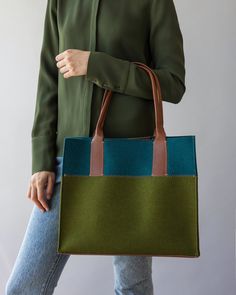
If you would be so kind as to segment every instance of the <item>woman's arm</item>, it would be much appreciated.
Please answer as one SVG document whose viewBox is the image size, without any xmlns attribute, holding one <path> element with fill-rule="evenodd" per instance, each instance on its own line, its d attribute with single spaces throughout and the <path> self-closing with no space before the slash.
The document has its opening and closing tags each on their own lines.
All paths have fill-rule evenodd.
<svg viewBox="0 0 236 295">
<path fill-rule="evenodd" d="M 153 69 L 159 79 L 162 92 L 162 96 L 163 100 L 173 103 L 177 103 L 181 100 L 186 89 L 185 84 L 185 62 L 183 46 L 183 40 L 173 0 L 153 0 L 150 11 L 150 33 L 149 38 Z M 86 76 L 88 80 L 103 88 L 129 95 L 140 97 L 148 99 L 152 99 L 152 90 L 150 80 L 145 72 L 133 63 L 127 60 L 114 57 L 104 52 L 91 51 L 88 62 L 87 72 Z"/>
<path fill-rule="evenodd" d="M 37 94 L 34 119 L 31 135 L 32 139 L 32 174 L 39 171 L 54 171 L 55 167 L 56 147 L 57 116 L 58 98 L 58 70 L 55 61 L 55 57 L 58 53 L 58 38 L 57 19 L 56 10 L 57 0 L 48 0 L 44 24 L 44 32 L 40 58 L 40 66 L 38 80 Z"/>
</svg>

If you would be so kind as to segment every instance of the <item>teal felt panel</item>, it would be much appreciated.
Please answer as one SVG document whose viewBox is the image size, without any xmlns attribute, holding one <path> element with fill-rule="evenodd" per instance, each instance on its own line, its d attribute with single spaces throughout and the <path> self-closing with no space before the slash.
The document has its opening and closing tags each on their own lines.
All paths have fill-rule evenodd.
<svg viewBox="0 0 236 295">
<path fill-rule="evenodd" d="M 137 138 L 133 139 L 123 138 L 104 138 L 104 175 L 151 175 L 152 167 L 153 141 L 153 137 L 145 139 Z M 166 137 L 167 143 L 167 171 L 168 175 L 197 175 L 196 151 L 195 142 L 195 136 L 191 135 L 187 135 L 185 136 L 170 136 Z M 63 174 L 72 175 L 89 175 L 90 161 L 90 148 L 92 137 L 66 137 L 64 140 L 63 173 Z"/>
</svg>

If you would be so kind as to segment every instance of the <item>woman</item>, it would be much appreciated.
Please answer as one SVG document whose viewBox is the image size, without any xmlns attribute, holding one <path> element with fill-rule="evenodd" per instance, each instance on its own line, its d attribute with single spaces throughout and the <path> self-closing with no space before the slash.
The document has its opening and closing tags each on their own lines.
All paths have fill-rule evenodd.
<svg viewBox="0 0 236 295">
<path fill-rule="evenodd" d="M 69 255 L 57 253 L 57 229 L 61 168 L 63 152 L 63 141 L 65 136 L 92 136 L 99 113 L 104 89 L 111 89 L 113 94 L 104 126 L 104 137 L 134 137 L 152 135 L 154 130 L 154 111 L 152 97 L 151 83 L 146 73 L 131 62 L 136 61 L 143 62 L 153 69 L 158 76 L 164 101 L 172 103 L 180 102 L 185 91 L 185 66 L 182 35 L 180 29 L 173 0 L 121 0 L 117 1 L 105 0 L 74 1 L 48 0 L 44 26 L 44 33 L 41 53 L 35 114 L 32 132 L 32 174 L 27 195 L 34 203 L 28 226 L 15 264 L 6 286 L 6 294 L 34 294 L 52 294 Z M 114 292 L 118 295 L 153 295 L 152 268 L 152 256 L 113 256 L 115 279 Z"/>
</svg>

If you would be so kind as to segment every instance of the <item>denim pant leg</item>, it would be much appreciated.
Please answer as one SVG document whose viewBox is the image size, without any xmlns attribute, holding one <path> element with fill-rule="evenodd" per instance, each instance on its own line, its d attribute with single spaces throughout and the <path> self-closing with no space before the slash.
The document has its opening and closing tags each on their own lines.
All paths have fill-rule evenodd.
<svg viewBox="0 0 236 295">
<path fill-rule="evenodd" d="M 112 257 L 114 274 L 115 278 L 114 290 L 116 295 L 153 295 L 152 267 L 152 256 L 135 256 L 117 255 Z"/>
<path fill-rule="evenodd" d="M 34 205 L 25 233 L 23 240 L 5 289 L 6 295 L 46 295 L 53 294 L 54 289 L 56 286 L 62 271 L 70 255 L 57 253 L 58 224 L 59 204 L 60 180 L 60 175 L 61 159 L 59 158 L 57 163 L 56 178 L 53 195 L 50 201 L 48 201 L 50 210 L 43 213 Z"/>
</svg>

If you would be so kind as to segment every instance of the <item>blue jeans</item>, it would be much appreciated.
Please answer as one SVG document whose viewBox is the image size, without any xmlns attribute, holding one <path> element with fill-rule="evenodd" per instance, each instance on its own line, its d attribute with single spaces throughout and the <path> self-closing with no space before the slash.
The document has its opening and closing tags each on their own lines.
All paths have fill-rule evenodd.
<svg viewBox="0 0 236 295">
<path fill-rule="evenodd" d="M 6 285 L 5 292 L 6 295 L 36 295 L 43 294 L 48 295 L 53 293 L 65 265 L 70 255 L 66 254 L 57 253 L 58 218 L 59 210 L 60 183 L 62 163 L 62 157 L 57 157 L 56 174 L 56 178 L 53 195 L 49 204 L 50 211 L 42 213 L 35 204 L 34 205 L 24 237 L 17 257 L 11 273 Z M 116 295 L 153 295 L 152 268 L 152 256 L 136 256 L 114 255 L 112 259 L 115 278 L 114 291 Z"/>
</svg>

